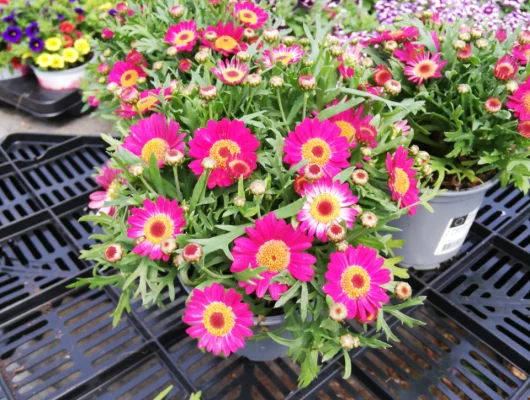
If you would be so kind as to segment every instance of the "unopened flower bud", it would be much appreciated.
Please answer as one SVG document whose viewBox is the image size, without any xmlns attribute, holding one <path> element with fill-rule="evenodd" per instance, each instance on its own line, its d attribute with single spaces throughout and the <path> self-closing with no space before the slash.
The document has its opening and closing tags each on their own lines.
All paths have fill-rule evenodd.
<svg viewBox="0 0 530 400">
<path fill-rule="evenodd" d="M 332 223 L 327 229 L 326 233 L 328 240 L 329 240 L 336 243 L 342 241 L 346 238 L 346 229 L 341 225 L 337 223 Z"/>
<path fill-rule="evenodd" d="M 338 45 L 332 45 L 329 49 L 330 54 L 335 57 L 341 56 L 344 53 L 344 49 Z"/>
<path fill-rule="evenodd" d="M 250 56 L 248 52 L 244 51 L 240 51 L 236 54 L 236 58 L 239 60 L 244 62 L 249 60 Z"/>
<path fill-rule="evenodd" d="M 464 31 L 460 31 L 458 35 L 458 38 L 463 41 L 468 42 L 471 40 L 471 34 L 468 32 Z"/>
<path fill-rule="evenodd" d="M 322 168 L 317 164 L 313 163 L 309 163 L 311 164 L 307 164 L 304 168 L 304 176 L 307 180 L 312 182 L 318 180 L 324 176 L 324 172 Z"/>
<path fill-rule="evenodd" d="M 530 44 L 530 30 L 524 31 L 520 31 L 518 35 L 518 40 L 519 44 L 523 45 L 527 45 Z"/>
<path fill-rule="evenodd" d="M 158 71 L 162 69 L 164 65 L 164 62 L 162 61 L 157 61 L 153 63 L 152 69 L 156 71 Z"/>
<path fill-rule="evenodd" d="M 416 156 L 419 152 L 419 147 L 416 145 L 412 145 L 409 149 L 409 153 L 414 156 Z"/>
<path fill-rule="evenodd" d="M 108 64 L 104 62 L 103 62 L 99 64 L 97 68 L 98 73 L 102 75 L 106 75 L 110 72 L 110 68 Z"/>
<path fill-rule="evenodd" d="M 363 156 L 366 157 L 370 157 L 372 154 L 372 149 L 373 148 L 365 146 L 367 147 L 361 147 L 360 151 Z"/>
<path fill-rule="evenodd" d="M 245 82 L 248 86 L 252 87 L 256 87 L 260 85 L 262 81 L 262 78 L 260 74 L 254 73 L 255 74 L 250 74 L 246 77 Z"/>
<path fill-rule="evenodd" d="M 292 36 L 286 36 L 281 39 L 282 43 L 286 46 L 290 46 L 294 44 L 296 40 L 296 38 Z"/>
<path fill-rule="evenodd" d="M 177 245 L 174 239 L 165 239 L 160 242 L 160 248 L 163 253 L 167 255 L 171 254 L 172 253 L 177 249 Z"/>
<path fill-rule="evenodd" d="M 423 13 L 419 11 L 415 12 L 414 11 L 413 15 L 415 18 L 420 19 L 423 17 Z"/>
<path fill-rule="evenodd" d="M 174 166 L 179 165 L 184 161 L 184 155 L 180 150 L 176 149 L 169 149 L 165 154 L 165 164 L 170 166 Z"/>
<path fill-rule="evenodd" d="M 361 345 L 360 340 L 359 338 L 350 334 L 345 334 L 340 337 L 340 343 L 341 347 L 347 350 L 351 350 L 352 349 L 357 348 Z"/>
<path fill-rule="evenodd" d="M 211 157 L 205 157 L 202 161 L 202 167 L 206 170 L 212 170 L 216 168 L 217 166 L 216 160 Z"/>
<path fill-rule="evenodd" d="M 250 192 L 257 196 L 260 196 L 264 194 L 266 190 L 266 186 L 264 181 L 260 180 L 254 180 L 250 185 Z"/>
<path fill-rule="evenodd" d="M 173 263 L 177 268 L 181 268 L 186 262 L 184 258 L 181 254 L 176 254 L 173 258 Z"/>
<path fill-rule="evenodd" d="M 110 82 L 107 86 L 107 91 L 109 91 L 111 93 L 115 93 L 119 87 L 119 85 L 115 82 Z"/>
<path fill-rule="evenodd" d="M 144 174 L 144 166 L 141 164 L 133 164 L 135 165 L 131 165 L 129 169 L 129 172 L 132 176 L 137 177 Z"/>
<path fill-rule="evenodd" d="M 119 262 L 122 258 L 123 254 L 123 249 L 121 245 L 116 243 L 109 245 L 105 250 L 104 254 L 105 258 L 108 262 L 113 263 Z"/>
<path fill-rule="evenodd" d="M 247 40 L 249 40 L 255 37 L 256 36 L 256 32 L 251 28 L 245 28 L 243 32 L 243 37 Z"/>
<path fill-rule="evenodd" d="M 263 32 L 263 40 L 268 43 L 272 43 L 276 42 L 279 38 L 279 33 L 278 29 L 274 28 L 265 28 Z"/>
<path fill-rule="evenodd" d="M 349 39 L 349 44 L 354 46 L 358 44 L 360 42 L 360 38 L 358 37 L 353 37 Z"/>
<path fill-rule="evenodd" d="M 283 77 L 279 76 L 272 76 L 269 81 L 271 87 L 274 88 L 279 88 L 283 86 L 284 82 L 284 81 Z"/>
<path fill-rule="evenodd" d="M 357 185 L 364 185 L 368 182 L 369 178 L 369 174 L 363 169 L 355 169 L 351 174 L 351 178 L 353 183 Z"/>
<path fill-rule="evenodd" d="M 423 12 L 423 17 L 428 19 L 432 18 L 434 14 L 433 15 L 433 11 L 429 10 L 427 10 Z"/>
<path fill-rule="evenodd" d="M 167 48 L 166 53 L 168 56 L 172 57 L 177 55 L 178 51 L 176 47 L 174 46 L 170 46 L 172 47 Z"/>
<path fill-rule="evenodd" d="M 207 31 L 204 33 L 204 37 L 207 41 L 212 42 L 217 39 L 218 36 L 216 32 L 214 31 Z"/>
<path fill-rule="evenodd" d="M 511 80 L 507 82 L 505 86 L 507 91 L 511 92 L 509 93 L 514 93 L 518 88 L 518 83 L 513 80 Z"/>
<path fill-rule="evenodd" d="M 398 15 L 394 17 L 393 21 L 396 22 L 401 22 L 403 19 L 403 17 L 399 15 Z"/>
<path fill-rule="evenodd" d="M 304 47 L 309 46 L 310 42 L 309 38 L 303 37 L 299 39 L 299 44 Z"/>
<path fill-rule="evenodd" d="M 343 240 L 337 243 L 336 242 L 336 247 L 338 251 L 343 252 L 344 252 L 348 249 L 349 245 L 347 241 Z"/>
<path fill-rule="evenodd" d="M 184 12 L 184 8 L 180 5 L 176 5 L 176 6 L 171 7 L 170 11 L 171 15 L 175 18 L 179 18 L 183 16 Z"/>
<path fill-rule="evenodd" d="M 480 39 L 479 39 L 475 42 L 475 46 L 479 49 L 484 49 L 488 47 L 489 43 L 486 39 L 482 38 Z"/>
<path fill-rule="evenodd" d="M 392 40 L 385 42 L 384 46 L 384 50 L 390 53 L 397 49 L 398 45 L 396 41 Z"/>
<path fill-rule="evenodd" d="M 347 317 L 348 313 L 347 309 L 343 303 L 335 303 L 330 307 L 329 312 L 329 317 L 334 321 L 339 322 L 343 322 Z"/>
<path fill-rule="evenodd" d="M 381 33 L 385 31 L 387 29 L 384 26 L 380 25 L 379 25 L 375 28 L 376 32 Z"/>
<path fill-rule="evenodd" d="M 306 91 L 310 91 L 316 88 L 316 80 L 314 76 L 309 74 L 305 74 L 307 75 L 300 75 L 299 79 L 298 80 L 299 86 L 302 90 Z"/>
<path fill-rule="evenodd" d="M 389 80 L 385 82 L 383 86 L 388 93 L 392 95 L 396 95 L 400 94 L 401 90 L 402 90 L 400 82 L 396 80 L 390 79 Z"/>
<path fill-rule="evenodd" d="M 457 88 L 459 94 L 465 94 L 469 93 L 471 88 L 470 87 L 468 84 L 459 84 L 458 89 Z"/>
<path fill-rule="evenodd" d="M 500 111 L 502 107 L 502 103 L 498 98 L 494 97 L 487 99 L 485 103 L 484 102 L 484 107 L 487 113 L 494 114 Z"/>
<path fill-rule="evenodd" d="M 140 85 L 145 84 L 147 80 L 146 81 L 146 77 L 140 77 L 137 79 L 137 83 Z"/>
<path fill-rule="evenodd" d="M 217 87 L 212 85 L 208 85 L 208 86 L 201 87 L 199 93 L 199 97 L 204 100 L 210 101 L 215 99 L 217 97 L 218 93 Z"/>
<path fill-rule="evenodd" d="M 104 84 L 106 81 L 107 80 L 105 76 L 102 76 L 98 78 L 98 82 L 101 84 Z"/>
<path fill-rule="evenodd" d="M 465 49 L 466 45 L 466 43 L 464 41 L 460 40 L 455 40 L 454 42 L 453 40 L 452 47 L 456 50 L 461 50 Z"/>
<path fill-rule="evenodd" d="M 238 196 L 234 199 L 234 205 L 235 205 L 240 208 L 245 206 L 246 200 L 244 197 Z"/>
<path fill-rule="evenodd" d="M 411 297 L 412 291 L 411 286 L 406 282 L 399 282 L 395 287 L 394 293 L 398 299 L 403 301 L 407 300 Z"/>
<path fill-rule="evenodd" d="M 326 39 L 327 39 L 328 43 L 330 43 L 330 45 L 336 45 L 340 43 L 340 39 L 336 36 L 332 35 L 328 35 Z"/>
<path fill-rule="evenodd" d="M 361 206 L 357 204 L 354 204 L 349 207 L 355 210 L 356 212 L 357 210 L 357 216 L 358 216 L 362 215 L 363 211 L 362 207 Z"/>
<path fill-rule="evenodd" d="M 182 251 L 182 255 L 185 261 L 189 263 L 195 263 L 199 261 L 202 257 L 203 255 L 203 250 L 201 245 L 193 243 L 189 243 L 184 247 Z"/>
<path fill-rule="evenodd" d="M 472 28 L 471 32 L 470 33 L 472 38 L 476 39 L 480 39 L 482 36 L 482 31 L 480 29 L 476 28 Z"/>
<path fill-rule="evenodd" d="M 208 50 L 201 50 L 196 53 L 194 57 L 195 61 L 200 64 L 205 64 L 210 58 L 210 54 Z"/>
<path fill-rule="evenodd" d="M 122 88 L 120 92 L 120 100 L 124 103 L 130 105 L 132 105 L 137 104 L 140 98 L 140 94 L 136 88 L 131 86 L 131 87 Z"/>
<path fill-rule="evenodd" d="M 103 56 L 108 58 L 112 53 L 111 50 L 107 48 L 107 49 L 104 50 L 102 54 Z"/>
<path fill-rule="evenodd" d="M 373 59 L 370 57 L 365 57 L 362 59 L 362 63 L 363 67 L 368 68 L 369 68 L 373 67 L 374 63 Z"/>
<path fill-rule="evenodd" d="M 421 164 L 423 165 L 429 162 L 430 160 L 430 154 L 426 151 L 422 151 L 419 151 L 417 155 L 417 158 L 421 160 Z"/>
<path fill-rule="evenodd" d="M 432 172 L 432 168 L 430 164 L 426 163 L 428 164 L 423 165 L 422 170 L 423 175 L 426 177 L 430 176 Z"/>
<path fill-rule="evenodd" d="M 376 227 L 376 226 L 378 222 L 378 218 L 374 213 L 370 212 L 366 212 L 362 214 L 361 219 L 361 224 L 365 227 L 370 229 Z"/>
</svg>

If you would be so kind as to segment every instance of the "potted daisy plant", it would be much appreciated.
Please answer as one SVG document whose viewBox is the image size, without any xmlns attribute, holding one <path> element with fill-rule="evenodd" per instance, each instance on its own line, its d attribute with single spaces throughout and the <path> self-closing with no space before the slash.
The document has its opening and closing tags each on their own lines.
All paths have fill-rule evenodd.
<svg viewBox="0 0 530 400">
<path fill-rule="evenodd" d="M 91 69 L 91 83 L 85 89 L 85 97 L 99 102 L 98 112 L 113 116 L 120 139 L 105 135 L 111 160 L 95 177 L 104 189 L 92 195 L 90 205 L 98 214 L 82 217 L 102 226 L 99 242 L 81 256 L 95 262 L 94 275 L 74 284 L 95 287 L 110 285 L 120 289 L 121 298 L 113 316 L 116 324 L 134 296 L 140 296 L 145 306 L 160 306 L 165 290 L 173 300 L 177 284 L 189 292 L 182 318 L 189 336 L 198 339 L 198 348 L 226 357 L 234 353 L 256 360 L 269 360 L 286 354 L 301 365 L 299 385 L 308 385 L 318 372 L 322 362 L 344 355 L 347 377 L 350 372 L 349 350 L 359 347 L 389 347 L 387 340 L 397 340 L 386 321 L 390 315 L 409 325 L 422 324 L 399 311 L 422 303 L 422 297 L 412 298 L 405 270 L 398 268 L 392 251 L 402 244 L 387 233 L 389 221 L 416 210 L 429 196 L 418 196 L 424 174 L 407 151 L 414 133 L 402 118 L 424 103 L 412 101 L 396 102 L 365 80 L 373 72 L 360 47 L 337 41 L 317 19 L 314 35 L 301 39 L 283 35 L 270 23 L 270 12 L 253 2 L 222 2 L 217 6 L 205 0 L 179 3 L 161 1 L 154 5 L 130 1 L 126 6 L 134 12 L 122 21 L 109 13 L 106 35 L 99 43 L 106 60 Z"/>
<path fill-rule="evenodd" d="M 418 167 L 430 159 L 430 164 L 424 166 L 432 176 L 429 187 L 445 189 L 431 203 L 434 213 L 422 208 L 414 218 L 403 218 L 393 224 L 403 230 L 395 236 L 406 241 L 405 246 L 397 252 L 404 257 L 404 265 L 422 269 L 431 269 L 457 254 L 467 235 L 487 190 L 500 181 L 501 185 L 513 184 L 526 194 L 529 188 L 530 164 L 528 160 L 530 141 L 530 87 L 527 65 L 530 55 L 530 31 L 515 32 L 499 39 L 495 31 L 472 26 L 434 21 L 432 12 L 425 12 L 421 21 L 416 19 L 398 23 L 367 42 L 371 53 L 378 65 L 372 79 L 388 88 L 397 100 L 408 98 L 425 101 L 422 111 L 407 116 L 408 123 L 415 129 L 414 144 L 409 150 Z"/>
</svg>

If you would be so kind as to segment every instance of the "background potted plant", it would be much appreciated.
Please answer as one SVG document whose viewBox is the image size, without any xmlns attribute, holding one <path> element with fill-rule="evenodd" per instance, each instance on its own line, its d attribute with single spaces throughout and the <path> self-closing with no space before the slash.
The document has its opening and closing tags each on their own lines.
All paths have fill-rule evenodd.
<svg viewBox="0 0 530 400">
<path fill-rule="evenodd" d="M 348 350 L 359 346 L 388 347 L 375 333 L 366 333 L 361 326 L 372 323 L 390 340 L 396 340 L 384 318 L 391 315 L 411 326 L 418 323 L 398 310 L 421 303 L 422 298 L 412 298 L 405 271 L 395 266 L 392 250 L 401 243 L 392 239 L 387 222 L 419 207 L 419 181 L 424 173 L 415 169 L 407 150 L 413 133 L 403 121 L 404 116 L 419 109 L 421 102 L 393 102 L 366 82 L 371 66 L 348 43 L 341 44 L 316 20 L 315 34 L 299 40 L 283 36 L 267 23 L 268 12 L 251 2 L 212 4 L 206 0 L 173 4 L 167 1 L 149 5 L 130 2 L 126 7 L 135 11 L 123 24 L 113 16 L 108 17 L 107 34 L 101 43 L 105 61 L 93 69 L 93 79 L 84 96 L 100 102 L 99 112 L 116 119 L 120 140 L 105 135 L 112 161 L 95 177 L 105 190 L 92 194 L 90 207 L 100 211 L 82 219 L 100 224 L 104 232 L 95 236 L 100 242 L 82 255 L 96 262 L 93 276 L 75 284 L 96 287 L 115 285 L 122 293 L 114 318 L 116 324 L 134 296 L 141 296 L 144 305 L 161 305 L 163 290 L 173 299 L 178 279 L 190 292 L 183 320 L 200 347 L 219 355 L 242 354 L 254 359 L 265 360 L 285 352 L 301 365 L 300 385 L 306 386 L 318 373 L 320 364 L 344 352 L 347 377 L 350 372 Z M 265 351 L 259 351 L 264 339 L 269 340 Z"/>
<path fill-rule="evenodd" d="M 529 123 L 524 120 L 530 116 L 527 112 L 528 73 L 527 64 L 530 46 L 530 32 L 511 33 L 505 40 L 498 40 L 494 31 L 448 23 L 441 24 L 432 19 L 432 13 L 426 12 L 424 24 L 417 20 L 401 23 L 370 40 L 373 57 L 380 66 L 372 79 L 399 82 L 402 89 L 397 98 L 412 98 L 425 101 L 422 112 L 406 116 L 415 131 L 414 142 L 425 151 L 418 151 L 418 147 L 410 148 L 419 165 L 430 158 L 431 164 L 428 168 L 433 175 L 430 187 L 447 189 L 430 203 L 435 213 L 422 209 L 414 219 L 404 218 L 394 223 L 404 231 L 396 236 L 406 240 L 406 245 L 397 253 L 404 256 L 404 264 L 421 269 L 430 269 L 455 255 L 463 243 L 486 192 L 499 179 L 503 186 L 512 183 L 526 194 L 529 188 L 530 164 L 528 160 L 530 141 Z"/>
</svg>

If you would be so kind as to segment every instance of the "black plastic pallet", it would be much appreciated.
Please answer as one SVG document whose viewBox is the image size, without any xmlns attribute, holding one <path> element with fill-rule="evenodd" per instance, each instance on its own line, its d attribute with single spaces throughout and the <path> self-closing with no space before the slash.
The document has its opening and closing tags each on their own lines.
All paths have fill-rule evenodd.
<svg viewBox="0 0 530 400">
<path fill-rule="evenodd" d="M 34 75 L 31 74 L 24 77 L 0 81 L 0 101 L 40 118 L 51 118 L 66 114 L 76 117 L 80 115 L 84 104 L 81 98 L 81 94 L 79 90 L 63 90 L 55 91 L 41 88 L 37 80 Z"/>
</svg>

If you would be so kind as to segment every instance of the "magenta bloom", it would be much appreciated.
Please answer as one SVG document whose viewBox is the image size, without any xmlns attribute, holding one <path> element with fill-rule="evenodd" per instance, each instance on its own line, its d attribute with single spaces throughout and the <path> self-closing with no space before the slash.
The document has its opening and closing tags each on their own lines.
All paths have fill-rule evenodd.
<svg viewBox="0 0 530 400">
<path fill-rule="evenodd" d="M 127 232 L 127 237 L 134 239 L 143 237 L 146 238 L 134 247 L 133 252 L 142 256 L 148 256 L 152 260 L 157 260 L 162 259 L 165 261 L 169 261 L 169 255 L 163 253 L 161 249 L 161 242 L 167 239 L 175 239 L 176 236 L 181 233 L 186 224 L 183 214 L 183 210 L 179 206 L 176 200 L 169 200 L 159 196 L 156 202 L 146 199 L 143 202 L 143 208 L 139 208 L 135 207 L 131 209 L 131 215 L 126 222 L 131 226 Z"/>
<path fill-rule="evenodd" d="M 131 134 L 125 138 L 122 147 L 128 150 L 135 155 L 140 157 L 149 166 L 151 154 L 154 154 L 158 162 L 158 167 L 163 167 L 166 151 L 175 149 L 184 152 L 184 144 L 183 140 L 185 133 L 179 135 L 179 131 L 180 127 L 178 123 L 169 119 L 169 125 L 165 116 L 161 114 L 154 114 L 147 118 L 139 120 L 136 125 L 131 126 L 130 130 Z"/>
<path fill-rule="evenodd" d="M 212 73 L 224 83 L 230 85 L 236 85 L 242 83 L 249 71 L 247 65 L 235 59 L 230 60 L 232 61 L 224 60 L 226 61 L 220 60 L 217 65 L 217 68 L 213 67 L 211 69 Z"/>
<path fill-rule="evenodd" d="M 312 266 L 317 261 L 314 256 L 304 252 L 312 246 L 313 237 L 294 229 L 292 225 L 287 223 L 283 220 L 277 220 L 275 214 L 271 212 L 260 220 L 255 221 L 255 228 L 246 228 L 247 238 L 239 238 L 235 240 L 235 246 L 231 252 L 234 260 L 230 270 L 234 273 L 245 271 L 248 267 L 255 268 L 267 266 L 267 270 L 261 274 L 262 280 L 252 279 L 253 285 L 246 282 L 239 282 L 239 286 L 244 287 L 247 295 L 256 292 L 257 297 L 262 298 L 268 291 L 272 299 L 278 300 L 280 296 L 288 290 L 288 286 L 277 282 L 271 283 L 271 279 L 286 268 L 294 278 L 306 282 L 311 281 L 314 271 Z"/>
<path fill-rule="evenodd" d="M 250 328 L 253 324 L 253 317 L 248 305 L 242 301 L 242 296 L 232 288 L 227 290 L 222 286 L 215 282 L 201 290 L 195 288 L 191 295 L 191 299 L 187 302 L 182 321 L 191 326 L 186 331 L 191 337 L 199 339 L 198 348 L 205 348 L 207 352 L 212 352 L 216 355 L 223 353 L 226 357 L 245 346 L 245 338 L 251 338 L 253 334 Z"/>
<path fill-rule="evenodd" d="M 414 164 L 414 158 L 408 158 L 408 152 L 402 145 L 395 151 L 393 158 L 390 153 L 387 153 L 386 166 L 390 176 L 388 185 L 392 193 L 392 200 L 399 202 L 401 209 L 410 206 L 419 202 L 419 190 L 417 187 L 417 181 L 415 178 L 415 170 L 412 168 Z M 416 212 L 417 206 L 413 206 L 408 211 L 409 215 L 414 215 Z"/>
<path fill-rule="evenodd" d="M 179 52 L 184 51 L 192 51 L 195 44 L 196 44 L 198 37 L 195 23 L 192 19 L 191 21 L 187 21 L 181 22 L 179 24 L 170 26 L 164 38 L 165 42 L 169 43 L 169 44 L 174 46 Z"/>
<path fill-rule="evenodd" d="M 526 45 L 522 45 L 515 47 L 512 51 L 514 56 L 518 59 L 521 64 L 526 65 L 530 59 L 530 44 Z"/>
<path fill-rule="evenodd" d="M 264 51 L 263 56 L 264 56 L 261 60 L 264 64 L 266 68 L 269 68 L 279 62 L 280 62 L 282 66 L 285 66 L 299 62 L 305 53 L 305 52 L 301 46 L 295 45 L 288 47 L 282 44 L 277 47 L 272 48 L 272 56 L 271 51 L 267 50 Z"/>
<path fill-rule="evenodd" d="M 245 1 L 243 2 L 236 2 L 234 8 L 234 15 L 245 27 L 253 29 L 259 29 L 263 27 L 268 19 L 268 13 L 264 10 L 251 2 Z"/>
<path fill-rule="evenodd" d="M 498 79 L 504 81 L 510 80 L 515 76 L 517 72 L 519 67 L 519 63 L 516 57 L 507 55 L 505 55 L 495 63 L 494 70 L 494 76 Z"/>
<path fill-rule="evenodd" d="M 107 40 L 112 38 L 114 36 L 114 32 L 111 30 L 107 28 L 103 28 L 101 34 L 102 38 Z"/>
<path fill-rule="evenodd" d="M 423 53 L 424 49 L 424 45 L 414 44 L 410 42 L 403 43 L 404 49 L 397 49 L 391 54 L 395 57 L 400 61 L 404 63 L 407 63 L 416 59 L 419 55 Z"/>
<path fill-rule="evenodd" d="M 512 95 L 507 97 L 511 100 L 506 103 L 508 107 L 509 107 L 515 111 L 514 115 L 521 120 L 530 120 L 530 78 L 528 78 L 526 82 L 518 87 L 518 88 Z"/>
<path fill-rule="evenodd" d="M 389 298 L 382 286 L 391 280 L 390 270 L 383 268 L 384 259 L 378 256 L 376 250 L 360 245 L 356 248 L 350 245 L 345 252 L 335 252 L 330 255 L 330 262 L 325 276 L 328 282 L 323 287 L 324 292 L 332 297 L 334 302 L 344 304 L 348 311 L 348 318 L 358 318 L 363 321 L 370 320 L 370 316 L 375 316 L 384 303 L 389 302 Z"/>
<path fill-rule="evenodd" d="M 373 117 L 369 116 L 362 117 L 363 107 L 361 104 L 356 111 L 354 108 L 349 109 L 329 118 L 329 121 L 333 123 L 340 128 L 340 135 L 346 137 L 351 147 L 355 147 L 358 141 L 370 143 L 376 139 L 377 135 L 377 131 L 375 127 L 369 124 Z"/>
<path fill-rule="evenodd" d="M 202 38 L 202 43 L 206 46 L 213 49 L 213 50 L 221 53 L 225 56 L 232 54 L 236 54 L 239 50 L 244 50 L 245 44 L 241 42 L 243 36 L 244 28 L 240 26 L 235 26 L 231 22 L 224 25 L 220 21 L 217 27 L 209 26 L 206 30 L 206 32 L 212 31 L 217 34 L 217 38 L 212 42 Z"/>
<path fill-rule="evenodd" d="M 122 103 L 116 111 L 116 115 L 120 116 L 122 118 L 132 118 L 138 115 L 138 111 L 143 115 L 149 112 L 154 110 L 156 105 L 160 104 L 160 100 L 158 98 L 162 90 L 160 87 L 155 89 L 151 89 L 140 92 L 140 99 L 136 105 L 136 107 Z M 170 99 L 172 95 L 170 87 L 164 90 L 164 96 L 166 100 Z"/>
<path fill-rule="evenodd" d="M 119 62 L 115 63 L 109 75 L 108 80 L 109 83 L 114 82 L 123 87 L 128 87 L 135 86 L 137 82 L 139 77 L 146 77 L 146 73 L 143 71 L 142 67 L 122 61 L 117 61 Z"/>
<path fill-rule="evenodd" d="M 315 182 L 304 186 L 304 194 L 307 200 L 300 211 L 297 216 L 298 221 L 301 222 L 299 229 L 312 235 L 316 235 L 320 239 L 325 242 L 327 241 L 326 230 L 332 224 L 339 224 L 344 221 L 348 228 L 352 228 L 356 215 L 359 213 L 354 209 L 350 207 L 358 202 L 358 198 L 353 195 L 349 187 L 348 183 L 341 184 L 340 181 L 333 181 L 329 178 L 323 178 Z"/>
<path fill-rule="evenodd" d="M 442 76 L 440 72 L 443 67 L 447 64 L 447 60 L 440 61 L 441 53 L 437 53 L 431 56 L 429 52 L 422 52 L 414 59 L 409 61 L 404 69 L 404 73 L 409 77 L 409 81 L 415 82 L 420 85 L 426 80 L 434 78 L 441 78 Z"/>
<path fill-rule="evenodd" d="M 258 141 L 248 128 L 245 127 L 243 122 L 237 120 L 231 121 L 224 119 L 218 122 L 210 120 L 205 127 L 198 129 L 195 133 L 193 139 L 189 141 L 189 156 L 196 159 L 190 163 L 190 167 L 196 175 L 201 175 L 204 171 L 202 164 L 203 159 L 209 157 L 213 158 L 216 162 L 216 166 L 210 174 L 207 186 L 211 189 L 217 186 L 222 187 L 230 186 L 234 180 L 230 175 L 227 168 L 227 161 L 232 157 L 237 156 L 247 162 L 253 171 L 256 167 L 257 156 L 255 152 L 259 146 Z"/>
<path fill-rule="evenodd" d="M 109 206 L 104 206 L 105 203 L 114 200 L 118 199 L 118 188 L 122 185 L 124 181 L 120 176 L 123 171 L 119 169 L 112 168 L 107 165 L 102 167 L 99 174 L 95 176 L 96 182 L 105 190 L 101 191 L 97 191 L 90 194 L 90 201 L 87 208 L 100 210 L 97 212 L 105 213 L 111 216 L 115 214 L 115 207 Z"/>
<path fill-rule="evenodd" d="M 314 119 L 306 118 L 303 122 L 296 126 L 294 132 L 289 132 L 288 136 L 285 140 L 285 145 L 284 149 L 285 153 L 284 160 L 287 164 L 294 165 L 303 160 L 309 160 L 310 163 L 318 164 L 323 170 L 325 175 L 332 178 L 344 168 L 350 167 L 348 160 L 350 156 L 348 149 L 348 142 L 347 138 L 341 135 L 341 130 L 338 126 L 327 121 L 320 122 L 317 118 Z M 303 168 L 299 170 L 302 172 Z"/>
</svg>

